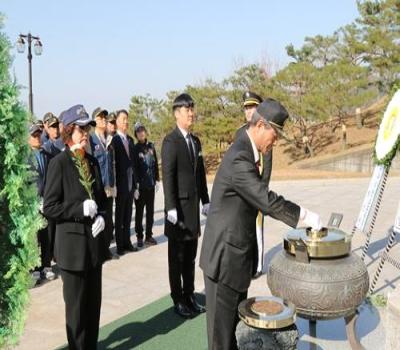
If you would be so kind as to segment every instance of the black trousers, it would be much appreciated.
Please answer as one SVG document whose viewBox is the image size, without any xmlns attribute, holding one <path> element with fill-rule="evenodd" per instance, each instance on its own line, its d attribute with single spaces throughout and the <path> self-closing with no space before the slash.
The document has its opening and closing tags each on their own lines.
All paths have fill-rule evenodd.
<svg viewBox="0 0 400 350">
<path fill-rule="evenodd" d="M 207 323 L 208 345 L 208 350 L 234 350 L 238 349 L 237 346 L 235 334 L 236 327 L 239 321 L 238 312 L 238 304 L 247 298 L 247 292 L 241 293 L 230 288 L 220 282 L 212 280 L 204 274 L 206 298 L 206 315 Z"/>
<path fill-rule="evenodd" d="M 112 197 L 107 197 L 105 205 L 106 214 L 105 221 L 105 225 L 104 234 L 106 246 L 108 249 L 110 245 L 113 238 L 113 232 L 114 228 L 113 219 L 113 204 L 114 198 Z"/>
<path fill-rule="evenodd" d="M 168 239 L 168 253 L 169 275 L 171 294 L 174 304 L 185 301 L 186 297 L 190 296 L 194 292 L 195 260 L 197 251 L 198 239 L 183 241 Z"/>
<path fill-rule="evenodd" d="M 117 249 L 121 250 L 128 247 L 132 245 L 130 238 L 130 228 L 132 216 L 133 194 L 133 190 L 132 192 L 121 194 L 117 194 L 116 200 L 115 223 L 115 232 Z"/>
<path fill-rule="evenodd" d="M 41 263 L 40 270 L 41 270 L 46 267 L 50 267 L 51 265 L 52 254 L 51 250 L 50 241 L 50 233 L 49 226 L 46 226 L 48 227 L 39 230 L 37 234 L 37 237 L 40 248 Z"/>
<path fill-rule="evenodd" d="M 48 219 L 47 218 L 48 224 L 48 228 L 49 242 L 50 256 L 50 260 L 53 259 L 54 259 L 54 247 L 55 239 L 56 227 L 56 223 L 54 220 Z"/>
<path fill-rule="evenodd" d="M 155 192 L 155 188 L 153 187 L 151 188 L 146 188 L 140 189 L 139 199 L 135 201 L 135 229 L 138 239 L 143 239 L 143 223 L 142 225 L 144 208 L 146 207 L 146 238 L 152 237 L 152 231 L 154 220 L 154 208 Z"/>
<path fill-rule="evenodd" d="M 69 271 L 61 269 L 61 275 L 63 282 L 63 293 L 65 304 L 66 326 L 69 350 L 96 350 L 99 330 L 100 313 L 102 293 L 102 266 L 84 271 Z"/>
</svg>

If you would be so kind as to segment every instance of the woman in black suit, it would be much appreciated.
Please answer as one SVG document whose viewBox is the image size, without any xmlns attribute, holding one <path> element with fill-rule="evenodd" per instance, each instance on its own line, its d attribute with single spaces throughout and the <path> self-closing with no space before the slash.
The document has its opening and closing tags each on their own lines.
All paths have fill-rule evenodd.
<svg viewBox="0 0 400 350">
<path fill-rule="evenodd" d="M 96 159 L 83 151 L 88 142 L 88 134 L 90 127 L 94 123 L 89 117 L 82 105 L 76 105 L 64 112 L 63 117 L 64 129 L 62 135 L 63 140 L 66 145 L 66 149 L 52 159 L 49 165 L 44 197 L 44 215 L 56 221 L 56 230 L 54 255 L 61 272 L 63 283 L 63 293 L 66 310 L 66 324 L 69 349 L 96 349 L 99 329 L 100 309 L 101 305 L 102 265 L 106 257 L 107 249 L 103 232 L 105 224 L 104 218 L 106 197 L 102 183 L 99 166 Z"/>
</svg>

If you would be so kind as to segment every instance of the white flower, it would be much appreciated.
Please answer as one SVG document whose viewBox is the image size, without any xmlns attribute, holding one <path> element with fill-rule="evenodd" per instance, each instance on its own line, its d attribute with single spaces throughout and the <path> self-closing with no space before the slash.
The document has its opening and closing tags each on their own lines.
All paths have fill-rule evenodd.
<svg viewBox="0 0 400 350">
<path fill-rule="evenodd" d="M 73 152 L 79 149 L 82 149 L 82 145 L 79 143 L 77 144 L 75 144 L 70 147 L 70 151 Z"/>
<path fill-rule="evenodd" d="M 383 160 L 391 151 L 396 144 L 400 134 L 400 89 L 395 94 L 392 99 L 389 103 L 385 112 L 380 126 L 376 143 L 375 147 L 376 155 L 378 160 Z"/>
</svg>

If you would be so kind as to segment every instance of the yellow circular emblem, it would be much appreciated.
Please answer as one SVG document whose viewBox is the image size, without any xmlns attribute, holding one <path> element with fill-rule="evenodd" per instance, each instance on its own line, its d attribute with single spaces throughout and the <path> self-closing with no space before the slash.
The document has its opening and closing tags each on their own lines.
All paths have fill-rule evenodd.
<svg viewBox="0 0 400 350">
<path fill-rule="evenodd" d="M 378 160 L 382 160 L 397 146 L 397 142 L 399 138 L 400 134 L 400 89 L 395 94 L 392 99 L 389 103 L 383 117 L 378 133 L 378 135 L 375 147 L 376 156 Z"/>
</svg>

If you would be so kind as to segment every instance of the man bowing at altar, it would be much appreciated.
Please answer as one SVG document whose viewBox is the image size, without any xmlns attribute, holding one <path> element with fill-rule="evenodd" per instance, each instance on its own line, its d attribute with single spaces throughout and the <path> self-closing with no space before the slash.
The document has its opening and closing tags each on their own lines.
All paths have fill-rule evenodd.
<svg viewBox="0 0 400 350">
<path fill-rule="evenodd" d="M 265 155 L 275 144 L 288 116 L 286 109 L 276 100 L 266 99 L 258 106 L 249 123 L 247 130 L 240 135 L 226 153 L 215 177 L 200 258 L 200 266 L 203 270 L 205 282 L 207 318 L 208 350 L 236 350 L 235 329 L 239 319 L 237 309 L 240 302 L 246 298 L 251 279 L 256 272 L 257 262 L 256 218 L 259 211 L 292 227 L 296 227 L 300 221 L 316 229 L 322 228 L 321 221 L 318 215 L 287 200 L 269 189 L 269 184 L 263 180 L 259 172 L 260 160 L 260 152 Z"/>
</svg>

